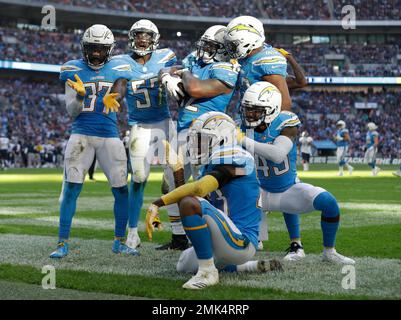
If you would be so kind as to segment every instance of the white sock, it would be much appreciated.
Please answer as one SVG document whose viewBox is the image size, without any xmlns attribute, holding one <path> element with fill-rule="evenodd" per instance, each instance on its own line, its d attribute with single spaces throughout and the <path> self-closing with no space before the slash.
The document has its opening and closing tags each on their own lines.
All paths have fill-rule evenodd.
<svg viewBox="0 0 401 320">
<path fill-rule="evenodd" d="M 326 248 L 326 247 L 322 250 L 326 253 L 335 253 L 336 252 L 335 248 Z"/>
<path fill-rule="evenodd" d="M 134 228 L 129 228 L 129 235 L 133 235 L 131 236 L 136 235 L 137 237 L 138 233 L 138 228 L 136 227 L 132 227 Z"/>
<path fill-rule="evenodd" d="M 258 271 L 257 267 L 258 263 L 258 261 L 249 261 L 241 265 L 237 265 L 237 272 L 254 272 Z"/>
<path fill-rule="evenodd" d="M 215 266 L 213 257 L 209 259 L 198 259 L 199 267 L 198 271 L 199 270 L 206 270 L 215 269 Z"/>
</svg>

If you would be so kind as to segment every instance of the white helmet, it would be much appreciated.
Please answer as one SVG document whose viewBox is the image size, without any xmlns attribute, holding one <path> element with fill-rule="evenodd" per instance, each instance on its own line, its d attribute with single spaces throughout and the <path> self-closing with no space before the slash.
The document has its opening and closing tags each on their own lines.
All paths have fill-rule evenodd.
<svg viewBox="0 0 401 320">
<path fill-rule="evenodd" d="M 265 81 L 261 81 L 253 84 L 246 91 L 242 99 L 240 108 L 241 118 L 244 125 L 249 128 L 254 128 L 263 123 L 268 125 L 280 114 L 281 110 L 282 97 L 280 92 L 277 87 L 270 83 Z"/>
<path fill-rule="evenodd" d="M 372 122 L 369 122 L 367 125 L 367 127 L 369 131 L 373 131 L 377 129 L 378 128 L 376 124 Z"/>
<path fill-rule="evenodd" d="M 236 126 L 234 121 L 226 114 L 220 112 L 216 112 L 208 112 L 202 115 L 192 123 L 188 131 L 188 145 L 189 157 L 192 164 L 207 164 L 211 155 L 214 151 L 222 146 L 234 146 L 237 144 L 236 135 Z"/>
<path fill-rule="evenodd" d="M 136 54 L 140 56 L 144 56 L 156 50 L 159 44 L 160 33 L 159 33 L 158 29 L 154 23 L 147 19 L 143 19 L 134 23 L 131 28 L 129 32 L 129 41 L 130 45 L 134 52 Z M 136 37 L 140 34 L 147 34 L 149 35 L 145 38 L 143 40 L 148 42 L 146 47 L 137 47 L 136 43 Z"/>
<path fill-rule="evenodd" d="M 228 59 L 228 54 L 224 47 L 224 36 L 226 29 L 226 27 L 222 25 L 215 25 L 207 29 L 196 44 L 197 52 L 197 58 L 201 59 L 206 64 L 214 62 L 227 61 Z"/>
<path fill-rule="evenodd" d="M 101 68 L 111 57 L 112 52 L 114 48 L 115 43 L 113 33 L 109 28 L 104 25 L 99 24 L 95 24 L 90 27 L 85 31 L 81 40 L 81 46 L 84 59 L 91 68 L 97 70 Z"/>
<path fill-rule="evenodd" d="M 224 44 L 227 51 L 232 58 L 237 59 L 241 59 L 246 57 L 252 50 L 263 46 L 265 40 L 264 29 L 262 22 L 256 18 L 251 16 L 242 16 L 235 18 L 228 24 L 226 32 L 224 38 Z"/>
<path fill-rule="evenodd" d="M 336 126 L 340 128 L 340 129 L 344 129 L 346 127 L 346 123 L 342 120 L 339 120 L 336 124 Z"/>
<path fill-rule="evenodd" d="M 308 135 L 309 135 L 307 131 L 303 131 L 301 134 L 301 137 L 308 137 Z"/>
</svg>

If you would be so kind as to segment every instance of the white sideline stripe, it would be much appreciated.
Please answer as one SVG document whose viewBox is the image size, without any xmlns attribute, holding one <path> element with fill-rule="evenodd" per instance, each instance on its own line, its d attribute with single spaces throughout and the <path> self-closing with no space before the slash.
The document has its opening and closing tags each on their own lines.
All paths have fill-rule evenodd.
<svg viewBox="0 0 401 320">
<path fill-rule="evenodd" d="M 156 244 L 143 243 L 141 249 L 141 256 L 137 257 L 116 255 L 111 252 L 112 241 L 72 239 L 70 247 L 70 254 L 65 258 L 59 261 L 48 259 L 49 254 L 55 247 L 56 237 L 4 234 L 0 234 L 0 241 L 1 253 L 0 263 L 4 264 L 29 265 L 40 268 L 45 265 L 52 264 L 58 269 L 82 270 L 91 272 L 130 275 L 140 275 L 152 277 L 159 277 L 187 281 L 191 275 L 177 273 L 175 268 L 180 252 L 170 251 L 165 252 L 154 250 Z M 322 262 L 319 255 L 308 254 L 303 261 L 296 263 L 283 262 L 285 271 L 281 273 L 265 274 L 220 274 L 220 285 L 282 289 L 287 292 L 311 292 L 327 294 L 341 294 L 346 296 L 361 295 L 380 298 L 401 298 L 401 259 L 377 259 L 369 257 L 356 258 L 356 290 L 346 290 L 342 288 L 341 283 L 344 276 L 341 265 L 326 263 Z M 284 253 L 270 253 L 268 258 L 282 258 Z M 257 258 L 266 258 L 266 253 L 257 252 Z M 243 296 L 246 298 L 246 289 Z"/>
</svg>

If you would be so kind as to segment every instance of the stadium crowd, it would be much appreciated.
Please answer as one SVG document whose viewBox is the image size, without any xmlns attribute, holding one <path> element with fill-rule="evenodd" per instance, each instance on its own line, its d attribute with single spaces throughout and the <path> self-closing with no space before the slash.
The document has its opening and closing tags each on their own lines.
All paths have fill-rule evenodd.
<svg viewBox="0 0 401 320">
<path fill-rule="evenodd" d="M 392 43 L 380 45 L 374 44 L 360 44 L 344 45 L 303 43 L 294 45 L 283 44 L 273 42 L 272 45 L 285 48 L 295 56 L 308 75 L 313 76 L 400 76 L 401 70 L 397 58 L 400 47 L 399 43 Z M 5 60 L 61 64 L 66 61 L 81 57 L 80 39 L 82 34 L 74 33 L 45 31 L 4 27 L 0 27 L 0 60 Z M 169 47 L 176 52 L 178 58 L 183 59 L 189 52 L 188 48 L 194 48 L 195 39 L 191 40 L 179 38 L 173 40 L 161 40 L 159 48 Z M 129 51 L 127 45 L 127 35 L 116 35 L 115 54 L 121 54 Z M 329 54 L 344 55 L 344 60 L 332 64 L 338 65 L 339 69 L 334 69 L 329 59 L 324 56 Z M 377 68 L 378 63 L 381 67 Z"/>
<path fill-rule="evenodd" d="M 401 0 L 333 0 L 333 11 L 331 12 L 330 5 L 328 0 L 307 1 L 297 0 L 265 0 L 261 1 L 255 0 L 248 1 L 242 0 L 212 0 L 208 1 L 192 0 L 173 1 L 165 0 L 146 0 L 142 1 L 128 0 L 120 0 L 110 1 L 102 0 L 98 1 L 90 0 L 50 0 L 45 3 L 61 4 L 64 5 L 91 8 L 145 13 L 149 12 L 161 14 L 176 14 L 190 16 L 232 17 L 240 15 L 251 15 L 257 17 L 275 19 L 296 19 L 319 20 L 340 19 L 343 17 L 342 8 L 347 5 L 353 5 L 356 10 L 356 15 L 358 19 L 372 20 L 398 20 L 401 13 Z M 30 2 L 42 2 L 44 1 L 30 0 Z"/>
<path fill-rule="evenodd" d="M 34 82 L 23 80 L 11 80 L 1 79 L 0 84 L 0 133 L 11 139 L 8 148 L 8 166 L 19 167 L 60 167 L 63 163 L 63 152 L 69 133 L 71 120 L 66 112 L 63 97 L 63 88 L 59 83 L 39 82 Z M 335 131 L 335 122 L 340 119 L 346 121 L 351 136 L 350 155 L 354 157 L 363 157 L 366 130 L 365 125 L 370 121 L 379 124 L 380 144 L 379 155 L 388 158 L 398 158 L 401 154 L 401 130 L 397 122 L 401 117 L 401 112 L 397 106 L 401 105 L 401 92 L 383 91 L 379 93 L 318 91 L 296 91 L 292 94 L 294 111 L 299 115 L 303 125 L 301 131 L 306 130 L 316 140 L 332 139 Z M 354 107 L 354 102 L 378 102 L 378 109 L 360 110 Z M 120 132 L 124 133 L 128 128 L 126 118 L 126 109 L 123 104 L 119 117 Z M 175 105 L 172 111 L 173 118 L 177 117 L 177 110 Z"/>
</svg>

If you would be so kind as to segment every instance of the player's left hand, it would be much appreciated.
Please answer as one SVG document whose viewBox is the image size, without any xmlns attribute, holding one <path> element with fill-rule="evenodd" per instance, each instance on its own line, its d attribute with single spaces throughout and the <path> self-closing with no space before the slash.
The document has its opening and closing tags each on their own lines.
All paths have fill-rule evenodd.
<svg viewBox="0 0 401 320">
<path fill-rule="evenodd" d="M 291 53 L 282 48 L 273 48 L 280 53 L 285 57 L 287 58 L 287 57 L 291 56 Z"/>
<path fill-rule="evenodd" d="M 120 105 L 116 98 L 119 94 L 120 93 L 108 93 L 110 94 L 106 94 L 103 98 L 103 102 L 106 110 L 107 115 L 110 111 L 113 112 L 118 112 Z"/>
<path fill-rule="evenodd" d="M 158 210 L 160 208 L 152 203 L 148 208 L 147 210 L 145 222 L 146 224 L 146 230 L 148 237 L 148 238 L 151 242 L 153 238 L 153 232 L 156 227 L 158 230 L 162 230 L 162 225 L 159 214 Z"/>
</svg>

